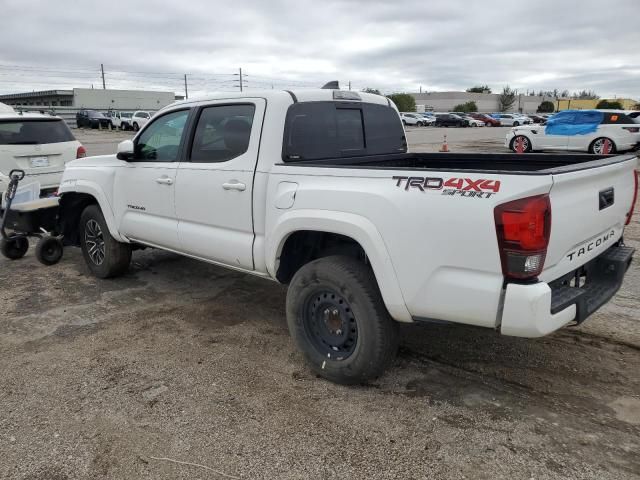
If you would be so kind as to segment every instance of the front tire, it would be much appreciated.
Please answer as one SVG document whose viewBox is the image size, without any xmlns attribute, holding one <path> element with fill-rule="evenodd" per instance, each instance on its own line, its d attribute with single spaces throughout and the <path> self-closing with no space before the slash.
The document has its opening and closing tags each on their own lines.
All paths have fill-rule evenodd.
<svg viewBox="0 0 640 480">
<path fill-rule="evenodd" d="M 90 205 L 81 213 L 79 228 L 79 235 L 81 247 L 85 261 L 92 274 L 99 278 L 109 278 L 121 275 L 127 271 L 131 258 L 131 245 L 116 241 L 110 234 L 105 219 L 98 205 Z"/>
<path fill-rule="evenodd" d="M 378 377 L 394 358 L 398 343 L 398 326 L 386 310 L 371 267 L 348 256 L 330 256 L 313 261 L 305 265 L 294 275 L 287 293 L 287 321 L 292 337 L 315 373 L 333 382 L 343 384 L 359 384 Z"/>
<path fill-rule="evenodd" d="M 517 122 L 513 122 L 513 127 L 516 127 L 520 125 L 519 122 L 515 121 Z"/>
<path fill-rule="evenodd" d="M 524 149 L 524 153 L 528 153 L 532 151 L 532 147 L 531 142 L 528 137 L 527 137 L 523 135 L 517 135 L 513 137 L 514 138 L 510 141 L 509 148 L 514 152 L 516 152 L 516 143 L 518 140 L 522 140 Z"/>
</svg>

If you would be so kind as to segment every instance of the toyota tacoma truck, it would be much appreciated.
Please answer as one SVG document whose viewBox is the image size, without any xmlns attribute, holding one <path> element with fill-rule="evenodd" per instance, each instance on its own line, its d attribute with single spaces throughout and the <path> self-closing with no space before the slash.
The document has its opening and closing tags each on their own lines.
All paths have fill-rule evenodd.
<svg viewBox="0 0 640 480">
<path fill-rule="evenodd" d="M 361 383 L 380 375 L 393 358 L 398 342 L 398 322 L 440 321 L 485 327 L 510 336 L 541 337 L 564 326 L 579 324 L 617 293 L 634 252 L 623 242 L 623 230 L 631 218 L 637 191 L 636 156 L 408 153 L 404 129 L 395 105 L 383 96 L 332 89 L 313 90 L 230 93 L 172 104 L 156 114 L 134 139 L 120 142 L 116 154 L 82 159 L 67 164 L 60 189 L 60 228 L 66 243 L 80 246 L 89 270 L 100 279 L 125 273 L 134 250 L 151 246 L 288 285 L 286 316 L 291 335 L 315 373 L 338 383 Z"/>
</svg>

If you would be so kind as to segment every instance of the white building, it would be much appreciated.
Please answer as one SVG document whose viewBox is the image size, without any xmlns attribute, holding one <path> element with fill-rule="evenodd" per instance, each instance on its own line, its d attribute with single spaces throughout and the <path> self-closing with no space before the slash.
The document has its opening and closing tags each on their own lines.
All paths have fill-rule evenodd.
<svg viewBox="0 0 640 480">
<path fill-rule="evenodd" d="M 13 106 L 70 107 L 104 110 L 110 109 L 127 110 L 157 110 L 184 97 L 176 96 L 174 92 L 130 90 L 75 88 L 71 90 L 55 90 L 19 93 L 0 95 L 0 102 Z"/>
<path fill-rule="evenodd" d="M 490 113 L 500 111 L 499 100 L 500 94 L 494 94 L 463 92 L 432 92 L 430 93 L 413 93 L 411 94 L 415 99 L 418 111 L 431 111 L 442 112 L 453 111 L 456 105 L 463 104 L 469 101 L 475 101 L 479 112 Z M 516 100 L 512 107 L 507 111 L 512 112 L 535 113 L 541 102 L 546 100 L 551 101 L 555 104 L 555 99 L 551 97 L 531 96 L 520 94 L 516 96 Z"/>
</svg>

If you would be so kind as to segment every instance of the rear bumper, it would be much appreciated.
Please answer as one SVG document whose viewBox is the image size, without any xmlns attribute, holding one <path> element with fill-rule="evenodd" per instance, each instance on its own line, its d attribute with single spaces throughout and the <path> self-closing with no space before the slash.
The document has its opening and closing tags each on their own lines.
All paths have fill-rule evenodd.
<svg viewBox="0 0 640 480">
<path fill-rule="evenodd" d="M 500 332 L 505 335 L 534 338 L 546 335 L 570 323 L 577 324 L 582 322 L 613 297 L 622 284 L 624 276 L 631 263 L 634 248 L 618 245 L 609 249 L 579 269 L 549 283 L 540 282 L 535 284 L 508 284 L 505 293 Z"/>
</svg>

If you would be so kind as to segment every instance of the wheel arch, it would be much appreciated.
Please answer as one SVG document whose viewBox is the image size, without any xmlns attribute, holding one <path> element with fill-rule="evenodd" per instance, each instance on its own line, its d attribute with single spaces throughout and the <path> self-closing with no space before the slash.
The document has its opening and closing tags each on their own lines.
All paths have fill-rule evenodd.
<svg viewBox="0 0 640 480">
<path fill-rule="evenodd" d="M 295 210 L 284 215 L 278 221 L 267 241 L 266 248 L 267 271 L 274 278 L 286 284 L 299 268 L 311 261 L 321 257 L 337 254 L 349 254 L 353 256 L 360 256 L 363 261 L 370 264 L 386 307 L 393 318 L 399 321 L 411 322 L 412 318 L 407 308 L 398 283 L 397 277 L 385 244 L 377 228 L 367 219 L 358 215 L 343 212 Z"/>
<path fill-rule="evenodd" d="M 79 245 L 78 232 L 78 227 L 80 216 L 86 207 L 92 204 L 97 204 L 102 212 L 108 227 L 111 235 L 118 241 L 128 242 L 128 240 L 122 237 L 118 232 L 112 208 L 102 190 L 91 183 L 85 183 L 78 180 L 73 190 L 65 191 L 64 186 L 61 189 L 60 207 L 58 221 L 58 228 L 65 238 L 65 244 L 75 245 Z"/>
</svg>

